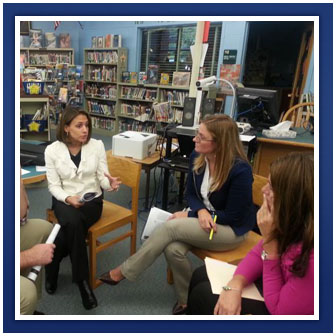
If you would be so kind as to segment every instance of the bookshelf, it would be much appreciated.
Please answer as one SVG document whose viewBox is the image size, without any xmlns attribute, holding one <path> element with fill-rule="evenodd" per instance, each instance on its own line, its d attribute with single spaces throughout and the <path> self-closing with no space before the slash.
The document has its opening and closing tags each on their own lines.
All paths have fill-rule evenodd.
<svg viewBox="0 0 336 336">
<path fill-rule="evenodd" d="M 121 74 L 127 67 L 128 53 L 126 48 L 88 48 L 84 50 L 84 80 L 85 84 L 84 95 L 84 109 L 91 115 L 92 119 L 93 131 L 100 134 L 107 135 L 113 135 L 117 129 L 116 120 L 116 110 L 118 103 L 117 95 L 118 87 L 118 82 L 121 78 Z"/>
<path fill-rule="evenodd" d="M 149 84 L 134 84 L 118 82 L 118 98 L 117 111 L 118 131 L 120 132 L 128 130 L 141 131 L 152 133 L 156 133 L 158 129 L 164 127 L 167 123 L 174 122 L 181 123 L 183 110 L 184 98 L 189 94 L 189 87 L 174 87 L 171 85 Z M 168 102 L 171 104 L 161 104 Z"/>
<path fill-rule="evenodd" d="M 28 140 L 50 141 L 50 129 L 49 106 L 49 97 L 46 95 L 22 95 L 20 98 L 20 138 Z M 41 110 L 45 116 L 45 120 L 36 120 L 34 125 L 31 126 L 33 116 L 36 114 L 37 110 Z M 31 125 L 30 127 L 27 125 Z"/>
</svg>

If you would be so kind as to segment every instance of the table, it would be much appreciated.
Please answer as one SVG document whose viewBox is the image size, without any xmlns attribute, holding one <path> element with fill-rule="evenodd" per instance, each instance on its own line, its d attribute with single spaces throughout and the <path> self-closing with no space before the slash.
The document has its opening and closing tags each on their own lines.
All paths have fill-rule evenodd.
<svg viewBox="0 0 336 336">
<path fill-rule="evenodd" d="M 293 128 L 297 133 L 297 137 L 293 139 L 291 138 L 280 138 L 282 139 L 268 138 L 264 137 L 261 133 L 257 135 L 257 149 L 254 160 L 253 167 L 253 173 L 266 177 L 268 177 L 269 173 L 269 168 L 272 161 L 279 157 L 287 154 L 291 152 L 300 152 L 305 151 L 314 153 L 314 136 L 308 130 L 307 132 L 302 128 Z"/>
<path fill-rule="evenodd" d="M 149 201 L 150 178 L 150 173 L 151 169 L 155 167 L 160 161 L 160 153 L 161 152 L 157 151 L 153 153 L 153 154 L 146 158 L 141 160 L 126 157 L 122 157 L 122 158 L 130 160 L 137 163 L 141 164 L 142 169 L 145 171 L 146 175 L 146 180 L 145 201 L 145 209 L 148 209 Z M 113 151 L 109 150 L 110 154 Z M 113 172 L 110 173 L 113 175 Z"/>
<path fill-rule="evenodd" d="M 36 171 L 36 166 L 26 166 L 21 168 L 27 170 L 30 172 L 22 176 L 22 178 L 24 185 L 30 184 L 43 181 L 46 179 L 46 172 L 40 172 Z"/>
</svg>

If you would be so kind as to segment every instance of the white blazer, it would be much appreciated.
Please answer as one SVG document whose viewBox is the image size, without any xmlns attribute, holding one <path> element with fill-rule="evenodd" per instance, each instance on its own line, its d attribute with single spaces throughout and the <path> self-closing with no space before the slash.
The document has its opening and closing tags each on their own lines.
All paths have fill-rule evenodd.
<svg viewBox="0 0 336 336">
<path fill-rule="evenodd" d="M 66 203 L 65 199 L 70 196 L 81 195 L 87 192 L 97 192 L 97 198 L 102 194 L 101 188 L 106 189 L 110 188 L 109 180 L 104 176 L 104 172 L 109 173 L 107 165 L 105 149 L 102 140 L 91 139 L 88 143 L 82 146 L 81 153 L 81 159 L 78 169 L 71 159 L 68 147 L 60 141 L 56 141 L 46 147 L 45 154 L 45 159 L 49 192 L 57 199 Z"/>
</svg>

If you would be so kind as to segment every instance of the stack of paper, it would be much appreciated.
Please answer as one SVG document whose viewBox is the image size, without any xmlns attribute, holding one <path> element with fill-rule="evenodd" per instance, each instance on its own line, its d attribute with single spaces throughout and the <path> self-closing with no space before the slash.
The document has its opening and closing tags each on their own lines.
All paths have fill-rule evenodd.
<svg viewBox="0 0 336 336">
<path fill-rule="evenodd" d="M 205 262 L 207 272 L 211 285 L 212 292 L 219 295 L 222 291 L 223 286 L 227 285 L 227 283 L 231 280 L 233 276 L 237 266 L 221 261 L 214 259 L 206 257 Z M 263 297 L 260 294 L 256 286 L 253 283 L 248 286 L 244 288 L 242 293 L 242 297 L 262 301 L 264 301 Z"/>
</svg>

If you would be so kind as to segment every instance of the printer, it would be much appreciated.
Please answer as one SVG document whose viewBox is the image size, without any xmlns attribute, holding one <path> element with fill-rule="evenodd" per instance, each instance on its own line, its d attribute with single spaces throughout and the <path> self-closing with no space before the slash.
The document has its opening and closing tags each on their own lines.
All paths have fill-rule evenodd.
<svg viewBox="0 0 336 336">
<path fill-rule="evenodd" d="M 131 131 L 127 131 L 114 135 L 112 138 L 112 154 L 114 155 L 128 157 L 141 160 L 149 156 L 155 152 L 157 139 L 157 135 L 151 133 Z"/>
</svg>

